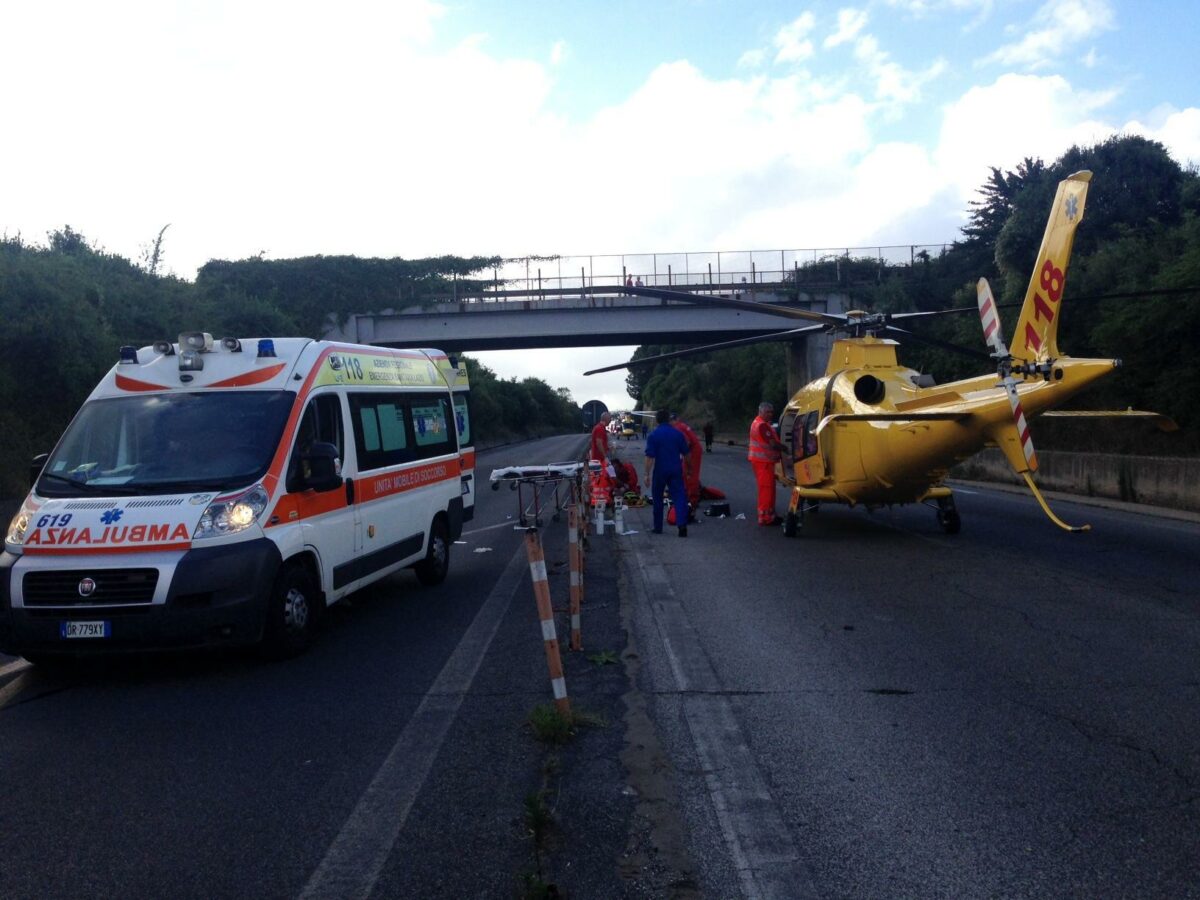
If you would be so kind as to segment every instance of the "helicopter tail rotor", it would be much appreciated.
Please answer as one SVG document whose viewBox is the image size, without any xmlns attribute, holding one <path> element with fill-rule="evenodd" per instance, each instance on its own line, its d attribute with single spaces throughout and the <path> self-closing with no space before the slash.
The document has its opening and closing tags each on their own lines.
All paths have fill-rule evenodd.
<svg viewBox="0 0 1200 900">
<path fill-rule="evenodd" d="M 977 299 L 985 340 L 992 351 L 992 356 L 996 361 L 1000 384 L 1006 391 L 1010 405 L 1018 443 L 1020 447 L 1024 466 L 1014 466 L 1019 473 L 1037 470 L 1037 459 L 1028 425 L 1017 390 L 1016 381 L 1013 375 L 1012 358 L 1004 341 L 1002 328 L 990 286 L 986 278 L 980 278 L 977 284 Z"/>
<path fill-rule="evenodd" d="M 977 284 L 977 301 L 985 339 L 997 364 L 997 373 L 1000 379 L 999 386 L 1004 388 L 1008 397 L 1012 414 L 1012 423 L 1002 423 L 994 429 L 993 437 L 1014 470 L 1021 475 L 1047 516 L 1059 527 L 1071 532 L 1089 531 L 1090 525 L 1076 527 L 1068 525 L 1053 513 L 1032 478 L 1031 473 L 1037 470 L 1038 463 L 1026 417 L 1018 393 L 1012 357 L 1005 343 L 995 301 L 986 278 L 980 278 Z"/>
</svg>

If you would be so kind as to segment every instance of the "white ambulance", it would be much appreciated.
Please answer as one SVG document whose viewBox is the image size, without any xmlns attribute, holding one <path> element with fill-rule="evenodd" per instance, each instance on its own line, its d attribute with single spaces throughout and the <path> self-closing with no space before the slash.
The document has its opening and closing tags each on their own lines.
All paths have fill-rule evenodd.
<svg viewBox="0 0 1200 900">
<path fill-rule="evenodd" d="M 436 350 L 400 350 L 290 338 L 214 340 L 208 333 L 190 332 L 145 348 L 122 347 L 119 361 L 90 395 L 50 455 L 34 461 L 32 490 L 8 529 L 0 562 L 0 650 L 39 662 L 85 653 L 257 643 L 281 657 L 304 650 L 325 606 L 403 567 L 412 567 L 423 584 L 437 584 L 446 577 L 452 543 L 473 511 L 474 479 L 465 365 Z"/>
</svg>

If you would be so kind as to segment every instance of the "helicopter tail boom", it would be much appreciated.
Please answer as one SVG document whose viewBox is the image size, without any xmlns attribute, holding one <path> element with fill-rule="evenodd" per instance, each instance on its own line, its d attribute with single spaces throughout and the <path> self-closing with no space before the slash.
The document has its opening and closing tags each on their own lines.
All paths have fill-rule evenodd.
<svg viewBox="0 0 1200 900">
<path fill-rule="evenodd" d="M 1080 171 L 1069 176 L 1059 183 L 1051 213 L 1013 337 L 1011 344 L 1013 356 L 1028 362 L 1058 357 L 1057 336 L 1063 290 L 1076 227 L 1082 219 L 1092 172 Z"/>
</svg>

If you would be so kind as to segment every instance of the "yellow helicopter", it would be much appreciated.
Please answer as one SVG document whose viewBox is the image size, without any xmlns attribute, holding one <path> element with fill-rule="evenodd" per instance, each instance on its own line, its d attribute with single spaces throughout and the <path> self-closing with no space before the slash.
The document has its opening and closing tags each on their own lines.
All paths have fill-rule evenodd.
<svg viewBox="0 0 1200 900">
<path fill-rule="evenodd" d="M 936 507 L 938 522 L 947 533 L 956 534 L 962 526 L 951 489 L 943 483 L 951 467 L 989 446 L 999 447 L 1014 470 L 1023 478 L 1049 518 L 1062 529 L 1075 532 L 1089 529 L 1067 525 L 1052 512 L 1030 474 L 1038 468 L 1027 420 L 1037 416 L 1113 416 L 1152 419 L 1165 431 L 1178 427 L 1166 417 L 1143 411 L 1060 411 L 1057 407 L 1121 364 L 1117 359 L 1076 359 L 1061 354 L 1056 343 L 1063 291 L 1075 230 L 1082 219 L 1091 173 L 1081 170 L 1060 182 L 1017 324 L 1012 351 L 1005 345 L 995 301 L 985 278 L 977 284 L 978 311 L 996 373 L 936 386 L 930 377 L 898 364 L 895 341 L 880 335 L 918 336 L 894 323 L 903 319 L 965 311 L 961 309 L 922 313 L 873 314 L 855 310 L 840 314 L 819 313 L 728 297 L 709 297 L 652 288 L 626 288 L 626 292 L 696 303 L 726 306 L 821 323 L 784 332 L 772 338 L 825 329 L 845 335 L 835 340 L 824 375 L 800 389 L 786 405 L 779 426 L 783 442 L 791 447 L 791 461 L 776 465 L 777 479 L 792 490 L 783 531 L 795 537 L 807 512 L 826 502 L 875 507 L 916 502 Z M 595 370 L 588 374 L 753 343 L 762 338 L 749 338 L 669 353 Z"/>
</svg>

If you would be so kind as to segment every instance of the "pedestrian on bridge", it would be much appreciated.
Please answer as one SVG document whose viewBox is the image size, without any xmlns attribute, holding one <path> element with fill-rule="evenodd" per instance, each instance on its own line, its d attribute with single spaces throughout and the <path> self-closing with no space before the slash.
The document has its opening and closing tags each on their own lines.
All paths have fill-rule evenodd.
<svg viewBox="0 0 1200 900">
<path fill-rule="evenodd" d="M 711 454 L 714 435 L 714 427 L 712 422 L 710 421 L 703 426 L 703 434 L 705 442 L 705 451 Z"/>
<path fill-rule="evenodd" d="M 667 409 L 659 409 L 656 414 L 657 427 L 647 438 L 645 452 L 644 480 L 651 485 L 651 497 L 653 505 L 653 534 L 663 533 L 663 492 L 669 489 L 675 512 L 679 537 L 687 537 L 688 503 L 683 477 L 683 459 L 691 450 L 684 435 L 670 424 L 671 416 Z"/>
<path fill-rule="evenodd" d="M 776 490 L 775 467 L 789 447 L 780 440 L 773 427 L 774 407 L 770 401 L 763 401 L 758 408 L 758 414 L 750 426 L 748 458 L 753 469 L 757 487 L 757 513 L 759 526 L 780 525 L 784 520 L 776 514 L 775 507 Z"/>
</svg>

